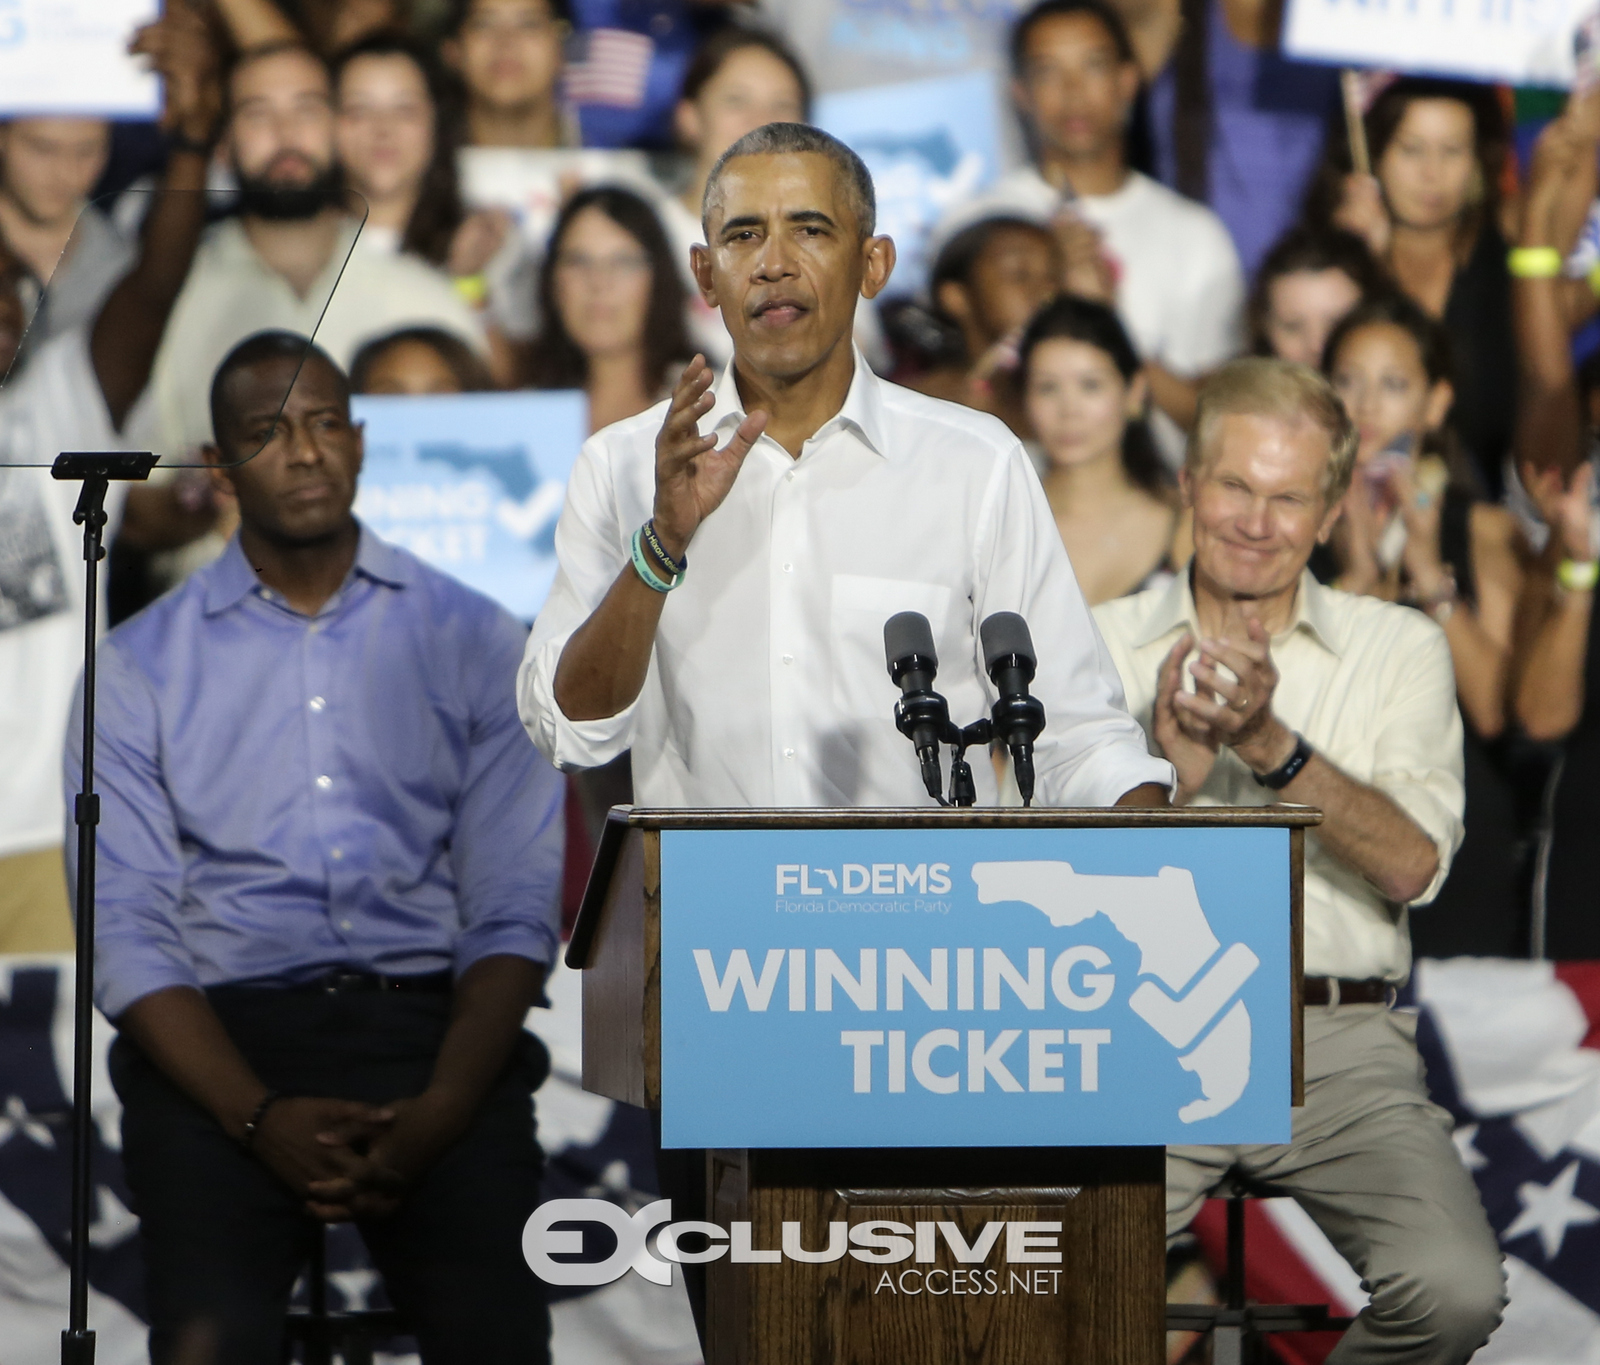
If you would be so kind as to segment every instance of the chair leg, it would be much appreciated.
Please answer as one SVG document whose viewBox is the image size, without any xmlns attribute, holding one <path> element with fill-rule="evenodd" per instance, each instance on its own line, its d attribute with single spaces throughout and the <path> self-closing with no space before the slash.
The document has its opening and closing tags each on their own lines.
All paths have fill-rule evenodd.
<svg viewBox="0 0 1600 1365">
<path fill-rule="evenodd" d="M 317 1329 L 326 1327 L 328 1309 L 327 1286 L 326 1228 L 319 1222 L 314 1227 L 310 1243 L 308 1264 L 306 1269 L 309 1313 L 314 1326 L 306 1342 L 306 1365 L 332 1365 L 333 1359 L 332 1343 L 326 1331 Z"/>
<path fill-rule="evenodd" d="M 1246 1201 L 1242 1195 L 1232 1195 L 1227 1201 L 1227 1226 L 1226 1239 L 1227 1265 L 1224 1290 L 1226 1306 L 1234 1310 L 1242 1310 L 1245 1305 L 1245 1221 Z"/>
</svg>

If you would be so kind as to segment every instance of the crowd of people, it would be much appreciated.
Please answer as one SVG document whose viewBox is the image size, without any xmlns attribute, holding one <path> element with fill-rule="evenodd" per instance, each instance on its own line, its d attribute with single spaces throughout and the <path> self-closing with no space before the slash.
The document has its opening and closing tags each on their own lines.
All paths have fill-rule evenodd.
<svg viewBox="0 0 1600 1365">
<path fill-rule="evenodd" d="M 1465 840 L 1374 973 L 1403 975 L 1410 954 L 1600 957 L 1599 862 L 1585 853 L 1584 757 L 1600 745 L 1600 635 L 1589 630 L 1600 565 L 1594 434 L 1600 428 L 1600 94 L 1575 97 L 1537 136 L 1518 136 L 1508 91 L 1409 76 L 1368 81 L 1362 110 L 1330 71 L 1278 51 L 1277 8 L 1259 0 L 1046 0 L 962 19 L 968 51 L 1010 93 L 1017 157 L 984 188 L 947 208 L 928 239 L 926 279 L 895 280 L 891 247 L 866 263 L 866 284 L 841 304 L 859 356 L 892 383 L 988 415 L 1022 442 L 1086 602 L 1152 694 L 1135 704 L 1185 797 L 1216 779 L 1176 669 L 1138 653 L 1181 624 L 1182 588 L 1208 553 L 1199 474 L 1216 508 L 1249 495 L 1299 527 L 1306 585 L 1274 653 L 1323 679 L 1291 621 L 1311 620 L 1319 649 L 1389 665 L 1360 599 L 1402 604 L 1448 645 L 1464 753 Z M 582 390 L 592 431 L 642 461 L 658 427 L 625 422 L 691 391 L 751 447 L 762 436 L 715 375 L 735 353 L 703 250 L 708 189 L 732 145 L 774 124 L 769 151 L 832 154 L 805 126 L 817 91 L 865 83 L 828 5 L 568 4 L 567 0 L 175 0 L 132 40 L 166 91 L 158 146 L 87 118 L 18 118 L 0 126 L 0 465 L 47 464 L 56 451 L 119 444 L 162 452 L 165 468 L 110 507 L 112 619 L 137 625 L 117 648 L 175 652 L 225 630 L 218 612 L 259 591 L 229 649 L 269 648 L 282 614 L 389 623 L 387 644 L 347 638 L 351 676 L 449 668 L 418 643 L 466 609 L 429 578 L 403 610 L 379 591 L 413 581 L 365 531 L 329 569 L 291 556 L 251 591 L 239 539 L 315 516 L 266 479 L 223 469 L 289 424 L 296 440 L 339 453 L 337 504 L 355 482 L 360 440 L 350 434 L 347 395 Z M 83 605 L 63 488 L 0 467 L 0 743 L 16 775 L 0 796 L 0 952 L 69 945 L 59 771 Z M 1197 460 L 1209 378 L 1243 355 L 1286 361 L 1293 380 L 1254 378 L 1263 403 L 1339 398 L 1324 427 L 1353 444 L 1334 514 L 1318 520 L 1293 489 L 1269 497 Z M 514 758 L 463 732 L 453 806 L 519 763 L 520 803 L 499 803 L 533 850 L 520 875 L 559 881 L 554 771 L 522 741 L 510 692 L 470 717 L 521 744 Z M 593 676 L 540 746 L 598 771 L 569 806 L 592 817 L 627 789 L 621 730 Z M 150 750 L 109 758 L 150 777 L 168 704 L 194 720 L 180 674 L 141 684 L 112 654 L 110 706 Z M 356 1106 L 339 1118 L 384 1145 L 434 1150 L 454 1111 L 443 1118 Z M 294 373 L 288 338 L 316 334 L 316 393 L 276 418 L 253 375 Z M 187 980 L 130 906 L 127 973 L 135 982 Z M 1317 744 L 1352 771 L 1371 768 L 1369 737 L 1350 718 L 1346 693 Z M 293 1178 L 323 1181 L 330 1208 L 383 1198 L 333 1159 Z M 227 1121 L 248 1143 L 276 1097 L 235 1078 Z M 642 757 L 659 791 L 705 778 L 671 745 Z M 480 1000 L 508 1017 L 537 996 L 533 978 L 488 982 Z M 135 1027 L 169 1074 L 205 1059 L 163 1049 L 163 1029 L 195 1025 L 149 1018 Z M 1134 621 L 1130 594 L 1176 584 L 1176 616 Z M 558 603 L 575 625 L 599 605 L 613 550 L 596 539 L 592 601 Z M 397 852 L 428 880 L 426 800 Z M 483 889 L 489 954 L 546 928 L 495 926 L 493 888 Z M 562 695 L 558 650 L 534 671 L 528 696 Z M 387 926 L 427 966 L 439 950 L 414 925 Z M 339 674 L 338 655 L 316 662 L 320 714 Z M 1224 698 L 1237 680 L 1203 656 L 1204 687 Z M 929 447 L 928 465 L 958 483 L 960 452 Z M 360 702 L 404 732 L 404 698 Z M 653 562 L 670 584 L 683 545 L 657 544 Z M 1045 649 L 1082 620 L 1031 623 Z M 477 626 L 497 650 L 515 623 L 487 616 Z M 152 825 L 149 867 L 181 855 Z M 294 1167 L 293 1143 L 267 1143 L 269 1164 Z M 1354 112 L 1365 146 L 1353 154 L 1346 115 Z M 155 1076 L 128 1072 L 128 1086 L 159 1090 Z"/>
<path fill-rule="evenodd" d="M 1187 564 L 1191 534 L 1177 475 L 1201 380 L 1230 356 L 1268 353 L 1327 372 L 1361 430 L 1360 475 L 1312 569 L 1322 582 L 1411 604 L 1438 620 L 1452 643 L 1468 737 L 1469 837 L 1455 877 L 1412 929 L 1421 953 L 1600 952 L 1583 907 L 1591 881 L 1567 831 L 1585 807 L 1567 755 L 1584 744 L 1590 550 L 1582 518 L 1587 395 L 1594 393 L 1589 190 L 1593 110 L 1571 108 L 1518 165 L 1506 99 L 1496 89 L 1417 77 L 1372 83 L 1364 119 L 1370 170 L 1353 171 L 1336 83 L 1325 70 L 1284 59 L 1262 6 L 1044 0 L 992 34 L 1027 155 L 932 227 L 927 280 L 908 280 L 858 309 L 856 340 L 878 372 L 909 387 L 996 415 L 1027 443 L 1089 601 L 1117 597 Z M 270 326 L 311 334 L 363 392 L 428 393 L 514 388 L 583 389 L 595 432 L 658 402 L 696 352 L 720 367 L 731 342 L 690 266 L 706 178 L 721 152 L 754 127 L 809 118 L 821 39 L 785 9 L 659 4 L 638 91 L 608 94 L 593 68 L 618 30 L 557 0 L 456 0 L 441 14 L 387 0 L 282 7 L 273 0 L 192 0 L 140 34 L 136 46 L 158 66 L 184 59 L 216 92 L 206 152 L 209 219 L 122 435 L 184 464 L 212 437 L 204 377 L 236 341 Z M 132 263 L 149 192 L 94 199 L 96 186 L 128 184 L 108 126 L 90 119 L 25 118 L 0 128 L 0 237 L 24 335 L 17 373 L 54 338 L 88 326 Z M 237 518 L 232 503 L 192 470 L 173 469 L 128 500 L 113 539 L 111 605 L 121 620 L 220 551 Z"/>
</svg>

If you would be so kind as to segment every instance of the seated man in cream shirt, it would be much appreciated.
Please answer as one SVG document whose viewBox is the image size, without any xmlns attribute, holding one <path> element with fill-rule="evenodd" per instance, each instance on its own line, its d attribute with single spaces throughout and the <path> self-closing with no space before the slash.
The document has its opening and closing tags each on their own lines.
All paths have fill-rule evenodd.
<svg viewBox="0 0 1600 1365">
<path fill-rule="evenodd" d="M 1393 987 L 1405 981 L 1410 963 L 1407 909 L 1435 896 L 1462 837 L 1462 738 L 1450 653 L 1442 631 L 1420 611 L 1321 587 L 1304 568 L 1315 545 L 1329 536 L 1351 476 L 1358 437 L 1327 381 L 1304 367 L 1260 359 L 1233 362 L 1204 385 L 1181 484 L 1195 519 L 1192 571 L 1165 586 L 1101 605 L 1095 617 L 1122 677 L 1130 709 L 1179 774 L 1175 804 L 1247 805 L 1279 800 L 1319 807 L 1325 821 L 1308 835 L 1305 866 L 1305 1106 L 1294 1113 L 1292 1142 L 1283 1146 L 1169 1148 L 1168 1236 L 1179 1234 L 1231 1168 L 1293 1194 L 1362 1277 L 1372 1300 L 1328 1360 L 1339 1365 L 1373 1362 L 1443 1365 L 1466 1361 L 1496 1327 L 1505 1296 L 1500 1253 L 1474 1187 L 1451 1143 L 1449 1117 L 1428 1100 L 1414 1043 L 1415 1016 L 1392 1010 Z"/>
</svg>

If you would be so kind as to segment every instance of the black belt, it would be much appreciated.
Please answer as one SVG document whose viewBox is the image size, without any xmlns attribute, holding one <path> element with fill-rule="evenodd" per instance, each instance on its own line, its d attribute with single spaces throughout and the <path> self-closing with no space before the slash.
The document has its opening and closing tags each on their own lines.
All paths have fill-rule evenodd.
<svg viewBox="0 0 1600 1365">
<path fill-rule="evenodd" d="M 1380 979 L 1354 980 L 1320 977 L 1305 977 L 1302 988 L 1302 1003 L 1308 1006 L 1326 1006 L 1330 1004 L 1393 1004 L 1397 989 L 1394 984 Z"/>
<path fill-rule="evenodd" d="M 377 992 L 402 992 L 436 994 L 449 994 L 453 989 L 453 974 L 448 970 L 420 975 L 391 976 L 352 970 L 337 970 L 313 979 L 300 985 L 297 989 L 324 991 L 331 994 Z"/>
</svg>

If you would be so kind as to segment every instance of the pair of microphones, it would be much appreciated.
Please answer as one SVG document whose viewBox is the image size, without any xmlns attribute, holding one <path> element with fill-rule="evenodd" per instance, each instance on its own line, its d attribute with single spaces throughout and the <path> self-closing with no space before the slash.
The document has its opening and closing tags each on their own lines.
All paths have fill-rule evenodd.
<svg viewBox="0 0 1600 1365">
<path fill-rule="evenodd" d="M 1045 725 L 1044 705 L 1028 691 L 1038 665 L 1026 620 L 1014 612 L 993 613 L 980 624 L 980 638 L 987 672 L 998 694 L 989 718 L 960 729 L 951 722 L 947 700 L 933 688 L 939 666 L 932 630 L 927 618 L 918 612 L 901 612 L 889 618 L 884 627 L 885 655 L 891 679 L 902 689 L 895 710 L 896 727 L 914 743 L 925 787 L 940 804 L 945 804 L 938 746 L 946 742 L 956 747 L 951 789 L 954 804 L 971 804 L 971 776 L 962 754 L 966 747 L 999 738 L 1010 751 L 1014 775 L 1024 806 L 1031 805 L 1034 788 L 1033 744 Z"/>
</svg>

